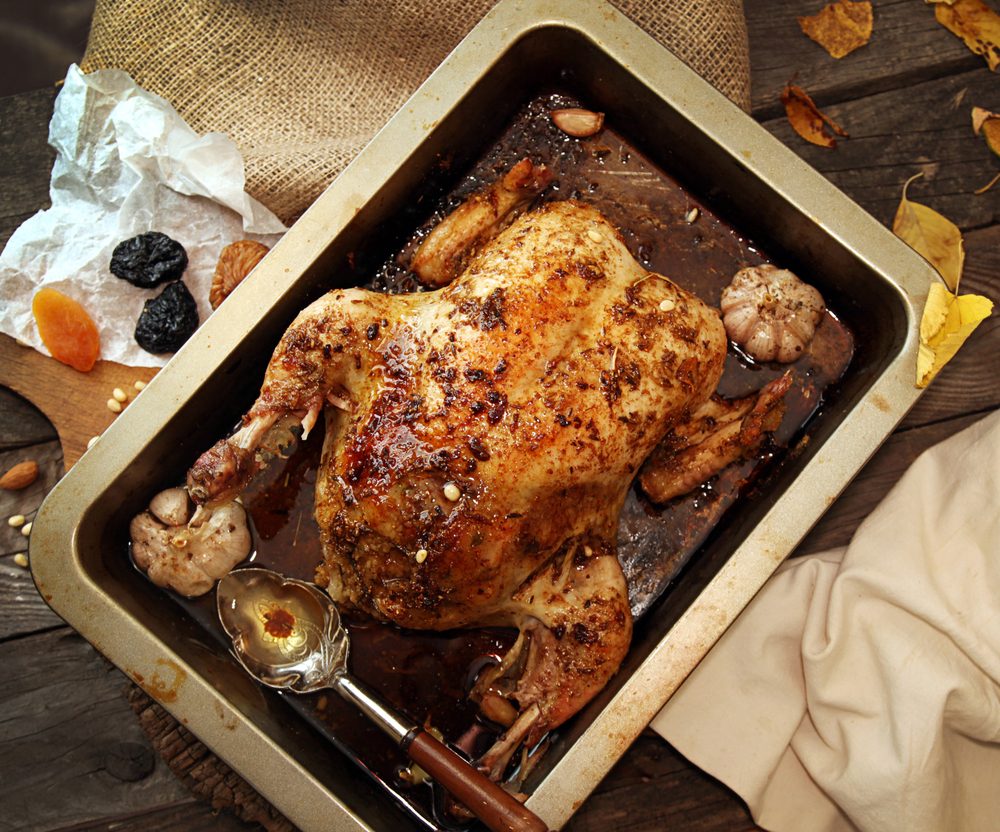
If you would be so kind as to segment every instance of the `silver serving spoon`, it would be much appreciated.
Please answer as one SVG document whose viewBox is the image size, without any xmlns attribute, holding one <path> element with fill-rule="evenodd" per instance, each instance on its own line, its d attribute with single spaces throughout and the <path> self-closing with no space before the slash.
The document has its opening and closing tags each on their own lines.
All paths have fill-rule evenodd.
<svg viewBox="0 0 1000 832">
<path fill-rule="evenodd" d="M 548 827 L 514 797 L 418 725 L 388 706 L 347 672 L 349 639 L 333 600 L 315 586 L 262 568 L 245 568 L 228 573 L 217 585 L 217 605 L 220 622 L 232 641 L 234 654 L 251 675 L 267 686 L 305 693 L 331 688 L 352 703 L 398 744 L 405 753 L 492 830 L 542 832 Z"/>
</svg>

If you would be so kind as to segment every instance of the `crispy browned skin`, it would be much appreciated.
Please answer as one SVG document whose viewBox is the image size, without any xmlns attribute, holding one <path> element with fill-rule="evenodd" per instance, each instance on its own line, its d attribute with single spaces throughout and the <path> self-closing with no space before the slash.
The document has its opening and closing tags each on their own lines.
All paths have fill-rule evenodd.
<svg viewBox="0 0 1000 832">
<path fill-rule="evenodd" d="M 592 206 L 558 201 L 521 217 L 475 255 L 461 276 L 437 292 L 391 296 L 355 289 L 333 291 L 302 312 L 282 339 L 269 366 L 261 394 L 236 435 L 205 454 L 188 479 L 198 500 L 240 487 L 252 467 L 244 461 L 264 431 L 288 413 L 312 414 L 332 397 L 341 407 L 328 409 L 326 442 L 317 481 L 316 513 L 326 556 L 317 576 L 337 602 L 409 628 L 436 630 L 481 625 L 512 625 L 526 634 L 504 667 L 482 678 L 474 694 L 493 717 L 508 722 L 521 715 L 510 736 L 530 743 L 580 709 L 610 679 L 627 651 L 632 631 L 626 586 L 615 554 L 619 508 L 640 465 L 664 435 L 712 396 L 722 371 L 727 341 L 718 313 L 665 278 L 649 274 L 631 257 L 615 228 Z M 510 753 L 510 738 L 486 762 L 497 777 Z"/>
</svg>

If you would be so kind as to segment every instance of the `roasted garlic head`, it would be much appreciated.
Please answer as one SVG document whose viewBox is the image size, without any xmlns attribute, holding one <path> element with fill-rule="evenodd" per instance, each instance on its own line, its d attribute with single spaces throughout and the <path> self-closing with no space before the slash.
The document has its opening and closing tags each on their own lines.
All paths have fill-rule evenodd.
<svg viewBox="0 0 1000 832">
<path fill-rule="evenodd" d="M 741 269 L 722 293 L 720 304 L 727 336 L 754 360 L 765 362 L 791 363 L 801 356 L 810 342 L 825 309 L 825 301 L 814 287 L 802 282 L 793 272 L 768 264 Z"/>
</svg>

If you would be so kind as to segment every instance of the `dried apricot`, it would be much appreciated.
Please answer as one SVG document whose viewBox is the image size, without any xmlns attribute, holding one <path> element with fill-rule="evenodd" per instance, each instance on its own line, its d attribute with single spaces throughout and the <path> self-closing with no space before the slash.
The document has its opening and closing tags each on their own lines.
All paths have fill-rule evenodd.
<svg viewBox="0 0 1000 832">
<path fill-rule="evenodd" d="M 100 354 L 100 342 L 97 327 L 85 309 L 73 299 L 52 288 L 43 288 L 34 295 L 32 310 L 42 341 L 54 358 L 82 372 L 91 370 Z"/>
</svg>

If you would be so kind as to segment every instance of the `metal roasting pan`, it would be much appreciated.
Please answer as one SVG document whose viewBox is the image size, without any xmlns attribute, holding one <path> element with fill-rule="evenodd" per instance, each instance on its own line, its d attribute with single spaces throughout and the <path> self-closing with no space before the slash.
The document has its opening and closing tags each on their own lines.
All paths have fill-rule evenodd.
<svg viewBox="0 0 1000 832">
<path fill-rule="evenodd" d="M 159 487 L 179 482 L 195 457 L 230 429 L 256 392 L 269 354 L 295 313 L 332 286 L 347 256 L 411 204 L 437 159 L 448 155 L 458 167 L 472 159 L 543 79 L 563 79 L 588 106 L 608 113 L 606 118 L 665 170 L 682 171 L 693 192 L 722 194 L 733 225 L 806 270 L 854 332 L 857 348 L 850 368 L 809 427 L 809 440 L 770 479 L 765 494 L 732 512 L 670 591 L 669 603 L 655 606 L 644 616 L 625 664 L 607 688 L 561 732 L 529 784 L 529 806 L 555 829 L 565 823 L 702 657 L 903 417 L 919 395 L 913 384 L 919 314 L 935 273 L 925 261 L 693 72 L 608 4 L 567 0 L 504 0 L 478 25 L 276 246 L 255 272 L 208 321 L 53 490 L 38 513 L 30 544 L 31 569 L 41 595 L 64 619 L 239 772 L 303 830 L 419 829 L 419 822 L 401 812 L 365 774 L 313 731 L 280 697 L 262 691 L 169 598 L 134 570 L 127 557 L 127 522 Z"/>
</svg>

